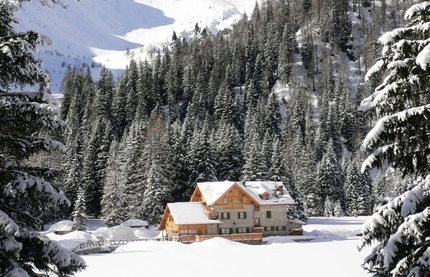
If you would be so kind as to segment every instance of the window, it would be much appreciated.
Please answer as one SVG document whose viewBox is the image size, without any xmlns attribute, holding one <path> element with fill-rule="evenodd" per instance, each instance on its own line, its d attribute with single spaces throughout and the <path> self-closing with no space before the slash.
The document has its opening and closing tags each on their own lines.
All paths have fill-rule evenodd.
<svg viewBox="0 0 430 277">
<path fill-rule="evenodd" d="M 282 231 L 286 231 L 286 226 L 282 226 Z"/>
<path fill-rule="evenodd" d="M 278 231 L 279 231 L 279 226 L 275 226 L 275 230 Z"/>
<path fill-rule="evenodd" d="M 221 219 L 230 219 L 230 213 L 228 212 L 222 212 L 221 215 Z"/>
<path fill-rule="evenodd" d="M 236 233 L 247 233 L 248 228 L 244 227 L 240 228 L 236 228 Z"/>
<path fill-rule="evenodd" d="M 246 212 L 238 212 L 238 218 L 241 219 L 246 219 L 247 217 L 247 216 Z"/>
<path fill-rule="evenodd" d="M 220 232 L 222 234 L 230 234 L 231 233 L 229 228 L 222 228 Z"/>
<path fill-rule="evenodd" d="M 255 211 L 259 211 L 260 209 L 260 207 L 259 206 L 255 206 Z"/>
<path fill-rule="evenodd" d="M 266 218 L 271 218 L 272 217 L 271 212 L 272 211 L 266 211 Z"/>
<path fill-rule="evenodd" d="M 263 230 L 268 231 L 272 231 L 272 227 L 271 226 L 267 226 L 263 228 L 265 229 Z"/>
<path fill-rule="evenodd" d="M 243 198 L 238 198 L 238 204 L 242 204 L 243 202 Z"/>
<path fill-rule="evenodd" d="M 255 225 L 260 225 L 260 218 L 255 218 Z"/>
<path fill-rule="evenodd" d="M 180 230 L 180 234 L 182 235 L 187 234 L 187 230 Z"/>
<path fill-rule="evenodd" d="M 224 198 L 224 205 L 228 204 L 228 199 L 226 198 Z"/>
</svg>

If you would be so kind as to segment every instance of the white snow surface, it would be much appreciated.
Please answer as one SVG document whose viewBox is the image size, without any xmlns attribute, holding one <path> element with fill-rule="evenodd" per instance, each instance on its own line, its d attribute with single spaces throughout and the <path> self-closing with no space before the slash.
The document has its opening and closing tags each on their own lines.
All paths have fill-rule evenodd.
<svg viewBox="0 0 430 277">
<path fill-rule="evenodd" d="M 59 93 L 61 81 L 66 70 L 65 64 L 78 65 L 97 63 L 104 65 L 118 75 L 128 64 L 131 58 L 145 60 L 150 60 L 155 51 L 170 42 L 174 30 L 178 36 L 189 37 L 197 23 L 201 29 L 205 28 L 213 34 L 228 27 L 242 18 L 244 13 L 251 14 L 256 2 L 263 2 L 259 0 L 254 1 L 244 0 L 166 0 L 161 1 L 147 0 L 123 0 L 83 1 L 74 0 L 62 1 L 55 5 L 38 0 L 23 3 L 22 8 L 15 14 L 20 23 L 16 26 L 18 30 L 33 30 L 45 35 L 52 40 L 53 45 L 41 46 L 37 55 L 42 61 L 44 70 L 48 71 L 53 81 L 50 88 L 53 93 Z M 98 76 L 97 67 L 93 69 L 96 78 Z M 5 0 L 0 0 L 12 3 L 17 1 Z"/>
<path fill-rule="evenodd" d="M 87 264 L 87 269 L 75 275 L 77 277 L 85 277 L 102 276 L 106 277 L 127 276 L 150 276 L 169 277 L 173 275 L 183 277 L 195 277 L 203 275 L 207 277 L 224 276 L 233 276 L 239 273 L 244 276 L 302 276 L 359 277 L 370 276 L 361 267 L 365 257 L 370 254 L 372 248 L 366 248 L 359 252 L 357 247 L 361 225 L 366 221 L 368 217 L 346 217 L 342 218 L 311 218 L 304 227 L 304 238 L 312 238 L 313 240 L 306 242 L 296 242 L 291 239 L 298 237 L 278 236 L 264 238 L 266 245 L 248 245 L 219 238 L 215 238 L 199 243 L 185 244 L 169 241 L 136 241 L 120 247 L 113 253 L 82 256 Z"/>
</svg>

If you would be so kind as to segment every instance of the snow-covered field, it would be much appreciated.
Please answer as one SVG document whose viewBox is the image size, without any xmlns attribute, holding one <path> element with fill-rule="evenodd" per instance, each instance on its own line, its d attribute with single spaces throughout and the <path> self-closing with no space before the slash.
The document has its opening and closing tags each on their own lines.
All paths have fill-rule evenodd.
<svg viewBox="0 0 430 277">
<path fill-rule="evenodd" d="M 265 237 L 266 245 L 247 245 L 218 238 L 205 241 L 200 243 L 186 244 L 175 242 L 143 241 L 132 242 L 127 245 L 119 247 L 115 252 L 106 254 L 96 254 L 83 256 L 87 264 L 87 269 L 75 276 L 80 277 L 148 276 L 169 277 L 173 275 L 178 277 L 217 276 L 297 276 L 358 277 L 369 276 L 360 266 L 364 258 L 371 252 L 370 247 L 358 253 L 357 246 L 361 226 L 368 217 L 346 218 L 311 218 L 304 228 L 304 237 L 315 238 L 307 242 L 295 242 L 289 237 Z M 153 228 L 143 232 L 141 228 L 137 233 L 140 236 L 156 236 L 157 232 Z M 61 236 L 50 235 L 51 239 L 58 240 L 62 245 L 67 245 L 67 241 Z M 71 233 L 63 237 L 70 239 L 79 235 Z M 94 229 L 103 225 L 90 226 L 90 232 L 96 233 Z"/>
</svg>

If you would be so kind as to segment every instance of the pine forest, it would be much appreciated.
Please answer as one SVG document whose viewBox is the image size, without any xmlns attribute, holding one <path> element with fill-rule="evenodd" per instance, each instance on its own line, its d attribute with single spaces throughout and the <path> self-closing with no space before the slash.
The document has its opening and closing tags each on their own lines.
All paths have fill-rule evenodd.
<svg viewBox="0 0 430 277">
<path fill-rule="evenodd" d="M 103 218 L 112 226 L 130 218 L 146 219 L 152 224 L 158 224 L 167 202 L 188 201 L 196 183 L 204 181 L 246 181 L 265 180 L 282 181 L 299 204 L 289 216 L 305 221 L 310 216 L 369 215 L 378 204 L 404 190 L 401 174 L 392 169 L 381 173 L 372 181 L 370 170 L 361 173 L 361 162 L 364 156 L 359 147 L 372 123 L 371 115 L 358 109 L 360 102 L 377 85 L 377 81 L 365 83 L 363 78 L 381 51 L 375 43 L 382 32 L 402 24 L 406 3 L 383 1 L 381 5 L 366 1 L 304 1 L 282 0 L 264 2 L 232 27 L 214 35 L 196 25 L 190 41 L 173 34 L 171 42 L 146 61 L 131 60 L 124 73 L 118 79 L 104 67 L 96 81 L 92 79 L 91 68 L 68 68 L 62 87 L 64 96 L 60 116 L 71 127 L 71 133 L 64 136 L 67 148 L 63 191 L 74 204 L 84 193 L 87 214 Z M 73 204 L 67 214 L 73 212 Z"/>
<path fill-rule="evenodd" d="M 308 217 L 373 215 L 365 225 L 360 247 L 371 245 L 376 247 L 363 266 L 374 276 L 428 276 L 430 266 L 429 233 L 429 128 L 430 1 L 410 0 L 268 0 L 256 5 L 251 14 L 246 14 L 230 28 L 213 35 L 197 24 L 188 40 L 173 32 L 171 40 L 159 50 L 155 50 L 149 60 L 135 60 L 131 55 L 129 65 L 119 77 L 103 66 L 97 79 L 93 76 L 91 67 L 68 67 L 62 85 L 63 98 L 56 124 L 40 123 L 46 127 L 54 127 L 53 140 L 45 141 L 45 148 L 61 148 L 62 152 L 23 153 L 34 166 L 61 169 L 48 177 L 53 186 L 64 192 L 69 202 L 67 206 L 55 206 L 42 220 L 47 222 L 56 218 L 73 218 L 77 230 L 84 228 L 85 217 L 103 218 L 110 227 L 132 218 L 147 220 L 152 225 L 158 225 L 167 203 L 188 201 L 197 182 L 218 181 L 254 181 L 265 180 L 282 182 L 297 203 L 289 212 L 289 218 L 306 222 Z M 0 131 L 3 131 L 3 110 L 5 93 L 0 91 Z M 3 78 L 0 64 L 0 89 L 11 80 Z M 11 164 L 0 151 L 2 164 Z M 0 133 L 0 141 L 12 139 Z M 0 211 L 9 206 L 0 201 Z M 7 195 L 17 193 L 11 188 Z M 8 167 L 20 167 L 19 162 Z M 11 94 L 11 101 L 19 96 Z M 32 166 L 29 172 L 38 171 Z"/>
</svg>

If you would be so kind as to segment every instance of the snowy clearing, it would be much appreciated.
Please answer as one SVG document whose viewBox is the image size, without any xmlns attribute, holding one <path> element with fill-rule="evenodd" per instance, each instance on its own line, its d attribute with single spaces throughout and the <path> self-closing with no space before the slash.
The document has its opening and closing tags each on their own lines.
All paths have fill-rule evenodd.
<svg viewBox="0 0 430 277">
<path fill-rule="evenodd" d="M 304 228 L 304 237 L 315 237 L 311 242 L 295 242 L 289 237 L 266 237 L 266 245 L 247 245 L 218 238 L 188 245 L 176 242 L 142 241 L 133 242 L 118 248 L 114 253 L 86 255 L 83 257 L 87 264 L 87 268 L 84 272 L 78 273 L 76 277 L 111 276 L 149 276 L 170 277 L 173 273 L 179 277 L 191 277 L 204 275 L 208 277 L 217 276 L 230 276 L 239 273 L 244 276 L 268 276 L 272 275 L 307 276 L 328 276 L 332 277 L 341 276 L 357 277 L 362 276 L 369 276 L 360 266 L 364 259 L 370 252 L 372 248 L 367 248 L 358 253 L 357 247 L 361 226 L 368 217 L 346 217 L 344 218 L 311 218 Z M 67 241 L 62 241 L 61 236 L 51 236 L 51 239 L 57 240 L 65 245 Z M 155 236 L 156 232 L 148 230 L 147 236 Z M 89 226 L 89 230 L 94 231 L 94 227 Z"/>
</svg>

